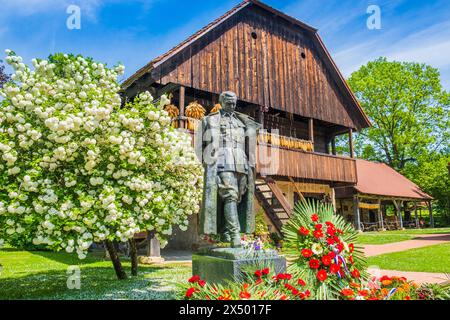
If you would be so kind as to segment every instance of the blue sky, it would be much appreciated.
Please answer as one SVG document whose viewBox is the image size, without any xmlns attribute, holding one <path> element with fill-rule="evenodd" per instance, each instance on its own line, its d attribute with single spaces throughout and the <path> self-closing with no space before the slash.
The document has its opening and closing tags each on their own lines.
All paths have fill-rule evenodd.
<svg viewBox="0 0 450 320">
<path fill-rule="evenodd" d="M 153 58 L 166 51 L 237 4 L 240 0 L 193 0 L 187 1 L 169 0 L 0 0 L 0 49 L 13 49 L 28 62 L 34 57 L 45 57 L 54 51 L 80 53 L 112 65 L 119 61 L 125 64 L 127 77 Z M 390 0 L 265 0 L 268 4 L 319 29 L 321 36 L 341 70 L 346 77 L 361 65 L 382 55 L 395 60 L 424 62 L 440 69 L 444 87 L 450 91 L 450 0 Z M 67 15 L 66 10 L 71 3 L 81 7 L 81 30 L 69 30 L 66 26 Z M 365 12 L 370 4 L 380 6 L 382 29 L 370 31 L 365 25 L 369 15 Z"/>
</svg>

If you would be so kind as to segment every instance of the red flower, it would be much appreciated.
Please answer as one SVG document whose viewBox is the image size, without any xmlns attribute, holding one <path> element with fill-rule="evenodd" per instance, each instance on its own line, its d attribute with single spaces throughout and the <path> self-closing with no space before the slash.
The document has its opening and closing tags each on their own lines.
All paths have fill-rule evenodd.
<svg viewBox="0 0 450 320">
<path fill-rule="evenodd" d="M 335 228 L 333 227 L 328 227 L 327 230 L 327 234 L 331 236 L 333 236 L 336 232 Z"/>
<path fill-rule="evenodd" d="M 334 259 L 336 255 L 333 251 L 330 251 L 328 254 L 328 256 L 332 259 Z"/>
<path fill-rule="evenodd" d="M 327 241 L 328 245 L 333 245 L 335 242 L 333 238 L 327 238 Z"/>
<path fill-rule="evenodd" d="M 298 279 L 297 283 L 301 286 L 305 286 L 306 284 L 306 282 L 302 279 Z"/>
<path fill-rule="evenodd" d="M 295 289 L 293 286 L 288 283 L 287 283 L 283 286 L 285 286 L 285 288 L 289 289 L 287 290 L 291 290 Z"/>
<path fill-rule="evenodd" d="M 330 266 L 330 273 L 335 274 L 340 270 L 340 266 L 336 264 L 332 263 Z"/>
<path fill-rule="evenodd" d="M 303 257 L 308 258 L 312 256 L 313 254 L 312 250 L 310 249 L 302 249 L 301 253 Z"/>
<path fill-rule="evenodd" d="M 199 280 L 198 283 L 202 288 L 205 286 L 206 282 L 205 280 Z"/>
<path fill-rule="evenodd" d="M 299 228 L 298 232 L 304 236 L 307 236 L 310 232 L 308 229 L 302 226 L 302 227 Z"/>
<path fill-rule="evenodd" d="M 328 255 L 324 255 L 326 256 L 323 256 L 321 260 L 322 260 L 322 264 L 325 266 L 329 266 L 331 263 L 332 262 L 330 257 Z"/>
<path fill-rule="evenodd" d="M 292 275 L 287 273 L 281 273 L 273 277 L 275 281 L 282 280 L 290 280 L 292 277 Z"/>
<path fill-rule="evenodd" d="M 354 261 L 352 256 L 350 255 L 348 258 L 349 262 L 352 264 L 354 264 Z"/>
<path fill-rule="evenodd" d="M 349 245 L 350 252 L 352 253 L 354 250 L 354 245 L 355 244 L 351 243 Z"/>
<path fill-rule="evenodd" d="M 201 278 L 197 275 L 192 276 L 188 281 L 188 282 L 192 283 L 195 283 L 199 281 L 200 279 Z"/>
<path fill-rule="evenodd" d="M 268 269 L 270 268 L 265 268 L 261 270 L 263 275 L 268 275 L 270 270 Z"/>
<path fill-rule="evenodd" d="M 194 293 L 196 290 L 196 288 L 192 287 L 188 289 L 185 294 L 186 298 L 191 298 L 191 297 Z"/>
<path fill-rule="evenodd" d="M 292 278 L 292 275 L 287 273 L 284 274 L 284 279 L 289 280 Z"/>
<path fill-rule="evenodd" d="M 318 269 L 320 267 L 320 263 L 319 260 L 315 259 L 311 259 L 309 262 L 309 267 L 312 269 Z"/>
<path fill-rule="evenodd" d="M 287 300 L 287 296 L 283 294 L 280 298 L 280 300 Z"/>
<path fill-rule="evenodd" d="M 321 269 L 322 270 L 319 270 L 316 276 L 319 281 L 324 281 L 326 280 L 328 276 L 327 277 L 327 272 L 325 270 Z"/>
<path fill-rule="evenodd" d="M 323 232 L 320 230 L 315 230 L 313 233 L 314 237 L 318 239 L 322 237 L 323 236 Z"/>
<path fill-rule="evenodd" d="M 368 295 L 368 291 L 366 290 L 358 290 L 358 294 L 361 296 L 366 297 Z"/>
<path fill-rule="evenodd" d="M 329 227 L 334 227 L 334 224 L 332 222 L 328 221 L 326 221 L 325 224 Z"/>
<path fill-rule="evenodd" d="M 315 230 L 316 228 L 317 230 L 322 228 L 322 224 L 316 224 L 315 226 Z"/>
<path fill-rule="evenodd" d="M 256 270 L 254 274 L 255 277 L 260 278 L 262 275 L 262 270 Z"/>
<path fill-rule="evenodd" d="M 354 294 L 353 290 L 345 288 L 341 290 L 341 294 L 346 297 L 352 297 Z"/>
<path fill-rule="evenodd" d="M 410 300 L 410 296 L 406 296 L 405 299 L 406 300 Z"/>
<path fill-rule="evenodd" d="M 319 218 L 317 214 L 318 213 L 314 213 L 311 217 L 311 219 L 313 222 L 317 222 Z"/>
<path fill-rule="evenodd" d="M 251 295 L 250 293 L 246 291 L 242 291 L 241 293 L 240 291 L 239 297 L 242 299 L 250 299 Z"/>
<path fill-rule="evenodd" d="M 300 292 L 299 295 L 300 298 L 303 299 L 310 297 L 310 292 L 311 291 L 307 290 L 304 292 Z"/>
<path fill-rule="evenodd" d="M 379 279 L 381 281 L 379 282 L 387 280 L 391 280 L 391 278 L 385 275 L 383 276 Z"/>
<path fill-rule="evenodd" d="M 352 277 L 357 278 L 361 277 L 360 276 L 360 273 L 358 269 L 355 268 L 351 273 Z"/>
<path fill-rule="evenodd" d="M 343 251 L 344 247 L 345 246 L 341 243 L 340 242 L 337 246 L 338 251 L 341 252 Z"/>
</svg>

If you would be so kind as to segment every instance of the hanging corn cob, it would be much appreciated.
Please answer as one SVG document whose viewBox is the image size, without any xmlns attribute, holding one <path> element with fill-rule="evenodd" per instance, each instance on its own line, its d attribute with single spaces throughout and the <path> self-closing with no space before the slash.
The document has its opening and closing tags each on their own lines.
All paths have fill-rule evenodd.
<svg viewBox="0 0 450 320">
<path fill-rule="evenodd" d="M 206 110 L 196 101 L 192 101 L 186 108 L 186 116 L 194 119 L 188 119 L 187 125 L 187 129 L 190 130 L 195 130 L 199 120 L 203 118 L 206 112 Z"/>
<path fill-rule="evenodd" d="M 171 104 L 168 104 L 164 109 L 168 114 L 171 119 L 172 119 L 172 123 L 173 127 L 178 128 L 178 122 L 174 120 L 179 116 L 179 110 L 175 105 Z"/>
<path fill-rule="evenodd" d="M 192 101 L 186 108 L 186 116 L 196 119 L 201 119 L 204 117 L 206 110 L 196 101 Z"/>
<path fill-rule="evenodd" d="M 221 108 L 221 106 L 218 102 L 217 105 L 216 103 L 210 113 L 214 113 L 220 110 Z"/>
</svg>

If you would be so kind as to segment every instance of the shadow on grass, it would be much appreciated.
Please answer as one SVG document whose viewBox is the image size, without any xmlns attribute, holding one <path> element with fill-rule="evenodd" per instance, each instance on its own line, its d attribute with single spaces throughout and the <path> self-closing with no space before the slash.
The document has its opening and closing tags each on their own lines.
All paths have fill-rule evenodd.
<svg viewBox="0 0 450 320">
<path fill-rule="evenodd" d="M 413 240 L 421 240 L 425 241 L 429 240 L 438 241 L 450 241 L 450 234 L 446 233 L 448 234 L 434 234 L 425 236 L 423 235 L 418 235 L 414 236 Z"/>
<path fill-rule="evenodd" d="M 93 267 L 80 265 L 81 276 L 80 281 L 80 289 L 69 289 L 67 285 L 69 277 L 65 270 L 50 270 L 43 272 L 34 273 L 18 277 L 0 277 L 0 300 L 17 299 L 49 299 L 53 300 L 66 299 L 96 300 L 105 299 L 136 299 L 140 300 L 155 299 L 175 299 L 175 282 L 171 283 L 174 278 L 170 273 L 179 274 L 178 268 L 173 266 L 158 267 L 140 266 L 140 271 L 138 277 L 130 277 L 126 280 L 118 281 L 112 267 Z M 156 272 L 161 273 L 154 277 L 151 274 Z"/>
<path fill-rule="evenodd" d="M 57 251 L 59 252 L 51 251 L 27 251 L 31 254 L 40 256 L 43 258 L 55 261 L 56 262 L 68 265 L 83 265 L 88 264 L 105 261 L 109 261 L 112 267 L 111 261 L 105 256 L 105 252 L 101 251 L 94 251 L 88 253 L 85 259 L 79 259 L 76 253 L 68 253 L 64 251 Z M 123 262 L 130 261 L 127 257 L 120 256 L 121 261 Z"/>
</svg>

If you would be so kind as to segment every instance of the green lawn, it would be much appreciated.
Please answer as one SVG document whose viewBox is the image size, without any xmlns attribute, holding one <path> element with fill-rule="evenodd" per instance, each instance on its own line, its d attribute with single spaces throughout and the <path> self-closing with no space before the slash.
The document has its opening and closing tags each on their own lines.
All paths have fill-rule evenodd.
<svg viewBox="0 0 450 320">
<path fill-rule="evenodd" d="M 441 234 L 450 233 L 450 228 L 432 228 L 428 229 L 412 229 L 398 230 L 378 232 L 364 232 L 358 236 L 359 243 L 364 244 L 381 244 L 397 242 L 408 240 L 412 239 L 423 234 Z"/>
<path fill-rule="evenodd" d="M 104 299 L 173 299 L 176 282 L 185 281 L 190 275 L 191 267 L 180 264 L 165 264 L 161 266 L 139 266 L 139 276 L 130 278 L 122 281 L 117 280 L 110 261 L 103 259 L 102 254 L 89 254 L 85 260 L 78 260 L 77 256 L 64 253 L 59 253 L 36 251 L 21 251 L 11 248 L 0 249 L 0 263 L 2 267 L 0 273 L 0 299 Z M 79 266 L 81 271 L 81 289 L 67 289 L 67 268 L 72 265 Z M 125 261 L 124 266 L 129 274 L 130 263 Z"/>
<path fill-rule="evenodd" d="M 377 266 L 382 269 L 406 271 L 433 272 L 442 273 L 450 273 L 450 243 L 436 245 L 430 246 L 398 252 L 375 256 L 367 258 L 368 265 Z"/>
</svg>

